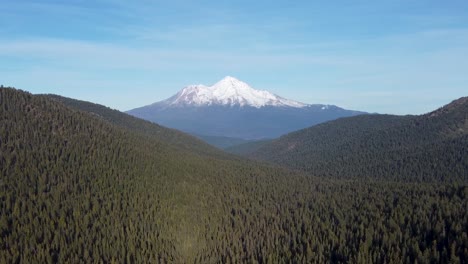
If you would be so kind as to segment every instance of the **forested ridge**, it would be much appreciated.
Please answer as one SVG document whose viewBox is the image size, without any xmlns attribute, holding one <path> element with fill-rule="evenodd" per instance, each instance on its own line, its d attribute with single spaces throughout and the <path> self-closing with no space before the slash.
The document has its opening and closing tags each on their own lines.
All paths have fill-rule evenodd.
<svg viewBox="0 0 468 264">
<path fill-rule="evenodd" d="M 433 112 L 419 116 L 365 115 L 340 119 L 315 126 L 289 134 L 252 149 L 244 146 L 245 151 L 238 147 L 237 152 L 253 158 L 270 161 L 274 163 L 308 172 L 318 176 L 353 179 L 374 179 L 413 182 L 457 182 L 466 184 L 468 180 L 468 96 L 457 100 Z"/>
<path fill-rule="evenodd" d="M 171 146 L 183 150 L 187 150 L 202 155 L 214 156 L 218 157 L 223 156 L 229 156 L 207 144 L 195 137 L 177 130 L 164 127 L 148 121 L 124 114 L 120 111 L 114 110 L 104 106 L 88 102 L 64 97 L 56 95 L 42 95 L 60 102 L 71 108 L 90 113 L 121 128 L 127 129 L 133 133 L 137 133 L 155 140 L 163 141 Z"/>
<path fill-rule="evenodd" d="M 465 182 L 418 183 L 391 181 L 339 180 L 313 176 L 238 158 L 220 152 L 187 135 L 157 126 L 100 106 L 51 96 L 38 96 L 10 88 L 0 88 L 0 263 L 88 263 L 93 262 L 116 263 L 320 263 L 328 262 L 391 263 L 413 262 L 426 263 L 464 263 L 468 257 L 467 216 L 466 212 L 468 189 Z"/>
</svg>

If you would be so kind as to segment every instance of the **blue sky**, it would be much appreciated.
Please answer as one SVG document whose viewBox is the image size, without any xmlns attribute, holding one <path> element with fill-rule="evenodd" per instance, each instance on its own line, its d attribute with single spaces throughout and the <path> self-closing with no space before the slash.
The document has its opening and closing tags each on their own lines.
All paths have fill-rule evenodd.
<svg viewBox="0 0 468 264">
<path fill-rule="evenodd" d="M 53 93 L 103 104 L 121 110 L 127 110 L 167 98 L 189 84 L 212 84 L 227 75 L 234 76 L 248 83 L 255 88 L 268 90 L 284 97 L 308 103 L 335 104 L 345 108 L 383 113 L 404 114 L 418 114 L 430 111 L 459 97 L 468 95 L 468 1 L 453 0 L 331 1 L 176 1 L 78 0 L 0 0 L 0 83 L 36 93 Z"/>
</svg>

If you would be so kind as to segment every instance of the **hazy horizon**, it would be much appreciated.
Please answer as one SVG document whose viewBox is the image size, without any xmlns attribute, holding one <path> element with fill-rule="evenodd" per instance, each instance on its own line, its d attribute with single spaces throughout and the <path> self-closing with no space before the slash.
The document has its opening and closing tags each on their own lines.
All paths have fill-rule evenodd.
<svg viewBox="0 0 468 264">
<path fill-rule="evenodd" d="M 150 104 L 170 97 L 186 86 L 192 84 L 212 85 L 228 74 L 260 90 L 266 90 L 286 98 L 310 104 L 333 104 L 348 109 L 389 114 L 422 114 L 433 110 L 453 100 L 466 95 L 468 79 L 468 3 L 461 1 L 389 1 L 383 2 L 359 1 L 348 4 L 327 1 L 270 2 L 265 1 L 228 3 L 205 1 L 197 4 L 182 1 L 170 2 L 141 1 L 135 3 L 119 0 L 101 0 L 92 2 L 47 0 L 43 1 L 1 1 L 0 10 L 0 84 L 38 93 L 52 93 L 105 105 L 123 111 Z"/>
</svg>

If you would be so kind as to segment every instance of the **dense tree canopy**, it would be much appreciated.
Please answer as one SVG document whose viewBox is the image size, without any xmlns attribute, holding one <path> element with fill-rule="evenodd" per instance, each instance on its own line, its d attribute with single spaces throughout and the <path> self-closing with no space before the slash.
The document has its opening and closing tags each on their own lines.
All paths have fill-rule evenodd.
<svg viewBox="0 0 468 264">
<path fill-rule="evenodd" d="M 444 107 L 428 114 L 419 116 L 364 115 L 355 117 L 340 119 L 295 132 L 264 144 L 239 147 L 232 152 L 243 153 L 248 156 L 308 172 L 318 176 L 353 179 L 374 179 L 413 182 L 452 182 L 464 183 L 468 182 L 468 96 L 455 101 Z"/>
<path fill-rule="evenodd" d="M 67 263 L 89 262 L 124 263 L 220 263 L 247 262 L 252 263 L 351 262 L 380 263 L 384 262 L 463 263 L 468 257 L 467 216 L 466 212 L 468 189 L 464 183 L 403 183 L 387 181 L 352 181 L 321 178 L 237 158 L 221 153 L 184 134 L 172 135 L 168 130 L 114 111 L 112 118 L 98 110 L 67 106 L 71 103 L 46 96 L 37 96 L 9 88 L 1 88 L 0 96 L 0 263 L 58 262 Z"/>
</svg>

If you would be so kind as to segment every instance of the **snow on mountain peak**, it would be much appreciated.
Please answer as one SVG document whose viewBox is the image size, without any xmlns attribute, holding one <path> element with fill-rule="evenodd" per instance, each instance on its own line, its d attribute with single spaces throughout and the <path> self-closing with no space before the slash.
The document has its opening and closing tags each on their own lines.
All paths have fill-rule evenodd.
<svg viewBox="0 0 468 264">
<path fill-rule="evenodd" d="M 246 106 L 249 106 L 259 108 L 266 106 L 283 106 L 299 108 L 304 107 L 308 105 L 295 101 L 286 99 L 266 91 L 256 90 L 249 86 L 248 84 L 230 76 L 227 76 L 212 86 L 198 85 L 190 85 L 186 87 L 177 94 L 165 101 L 170 105 L 174 106 L 189 105 L 197 106 L 210 105 Z"/>
</svg>

